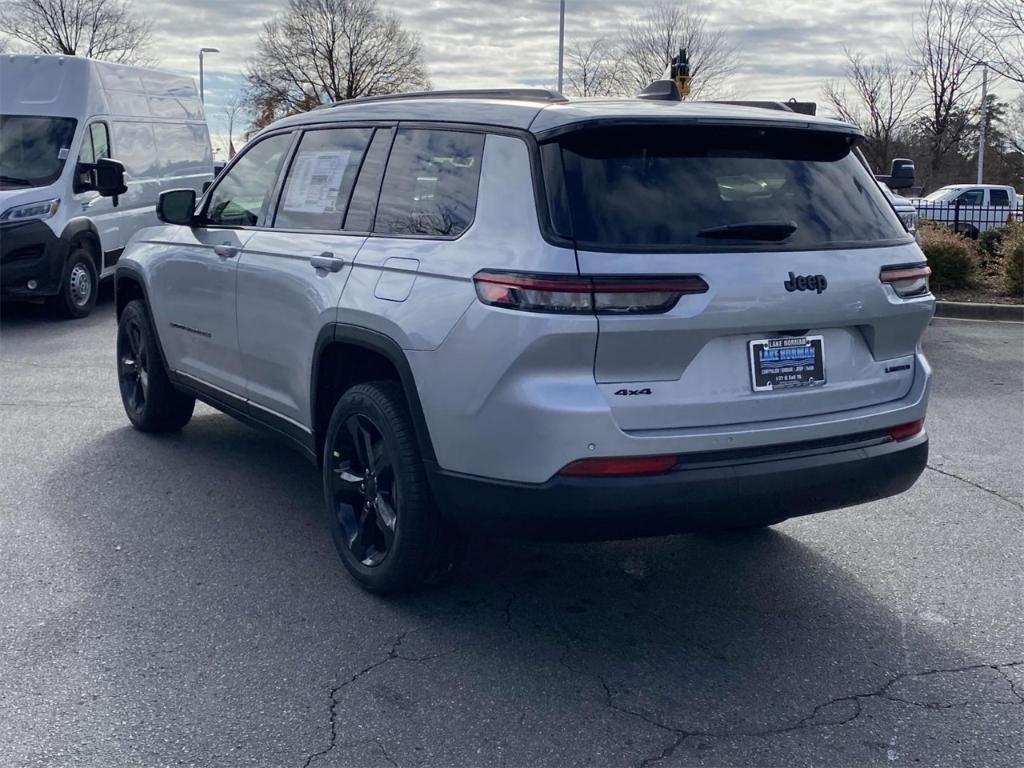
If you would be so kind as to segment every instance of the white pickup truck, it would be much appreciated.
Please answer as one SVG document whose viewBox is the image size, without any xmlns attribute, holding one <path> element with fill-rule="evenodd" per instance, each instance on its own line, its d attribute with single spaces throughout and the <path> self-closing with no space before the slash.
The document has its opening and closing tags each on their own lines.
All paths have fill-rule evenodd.
<svg viewBox="0 0 1024 768">
<path fill-rule="evenodd" d="M 943 224 L 974 239 L 982 232 L 1007 223 L 1012 220 L 1021 220 L 1023 199 L 1013 187 L 1001 185 L 969 184 L 947 185 L 925 197 L 912 200 L 920 219 L 927 219 Z"/>
</svg>

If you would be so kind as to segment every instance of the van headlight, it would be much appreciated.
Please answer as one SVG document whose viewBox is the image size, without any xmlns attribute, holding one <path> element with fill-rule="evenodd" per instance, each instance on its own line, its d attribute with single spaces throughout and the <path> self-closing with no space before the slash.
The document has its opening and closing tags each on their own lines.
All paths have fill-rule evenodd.
<svg viewBox="0 0 1024 768">
<path fill-rule="evenodd" d="M 59 198 L 50 200 L 11 207 L 0 214 L 0 222 L 11 222 L 31 220 L 44 220 L 53 216 L 59 208 L 60 204 Z"/>
</svg>

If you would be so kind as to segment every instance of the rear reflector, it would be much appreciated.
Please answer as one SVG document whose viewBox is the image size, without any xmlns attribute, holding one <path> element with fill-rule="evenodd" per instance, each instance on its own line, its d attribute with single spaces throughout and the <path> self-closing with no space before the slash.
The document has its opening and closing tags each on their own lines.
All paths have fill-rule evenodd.
<svg viewBox="0 0 1024 768">
<path fill-rule="evenodd" d="M 537 275 L 517 273 L 482 271 L 473 276 L 478 297 L 484 304 L 523 311 L 586 314 L 648 314 L 666 312 L 673 308 L 683 295 L 706 293 L 708 284 L 698 276 L 640 277 L 618 277 L 563 275 Z"/>
<path fill-rule="evenodd" d="M 606 458 L 592 458 L 575 461 L 561 470 L 560 474 L 568 476 L 616 476 L 649 474 L 665 472 L 671 469 L 679 461 L 676 455 L 657 455 L 653 456 Z"/>
<path fill-rule="evenodd" d="M 897 441 L 907 439 L 920 433 L 923 429 L 924 423 L 924 418 L 918 420 L 893 427 L 889 429 L 889 435 L 892 439 Z"/>
<path fill-rule="evenodd" d="M 927 263 L 917 263 L 919 264 L 889 266 L 883 267 L 880 273 L 880 281 L 890 285 L 900 298 L 910 298 L 928 294 L 930 290 L 929 281 L 931 270 Z"/>
</svg>

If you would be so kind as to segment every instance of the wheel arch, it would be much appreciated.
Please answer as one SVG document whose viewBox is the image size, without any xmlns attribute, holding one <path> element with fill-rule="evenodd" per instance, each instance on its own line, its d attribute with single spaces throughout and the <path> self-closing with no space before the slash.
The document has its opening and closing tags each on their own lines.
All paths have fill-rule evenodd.
<svg viewBox="0 0 1024 768">
<path fill-rule="evenodd" d="M 89 250 L 98 278 L 101 274 L 103 269 L 103 248 L 100 234 L 92 221 L 85 218 L 78 218 L 70 221 L 65 225 L 60 238 L 65 243 L 65 260 L 71 251 L 71 247 L 75 242 L 82 241 L 89 243 Z"/>
<path fill-rule="evenodd" d="M 311 420 L 318 460 L 322 460 L 323 446 L 327 425 L 338 397 L 352 385 L 388 378 L 397 381 L 402 387 L 414 426 L 418 446 L 424 461 L 434 462 L 436 459 L 412 370 L 403 349 L 389 336 L 363 327 L 333 322 L 321 330 L 316 343 L 310 381 Z"/>
</svg>

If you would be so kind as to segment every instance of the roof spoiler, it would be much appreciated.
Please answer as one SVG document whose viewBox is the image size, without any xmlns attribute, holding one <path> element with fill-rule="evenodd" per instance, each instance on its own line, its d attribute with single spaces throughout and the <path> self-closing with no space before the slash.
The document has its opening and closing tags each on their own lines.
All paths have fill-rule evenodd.
<svg viewBox="0 0 1024 768">
<path fill-rule="evenodd" d="M 786 111 L 803 114 L 815 117 L 817 106 L 815 102 L 803 102 L 792 99 L 786 101 L 756 101 L 734 100 L 716 100 L 709 103 L 712 103 L 739 106 L 743 106 L 780 111 Z"/>
</svg>

